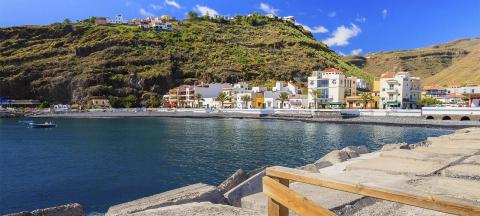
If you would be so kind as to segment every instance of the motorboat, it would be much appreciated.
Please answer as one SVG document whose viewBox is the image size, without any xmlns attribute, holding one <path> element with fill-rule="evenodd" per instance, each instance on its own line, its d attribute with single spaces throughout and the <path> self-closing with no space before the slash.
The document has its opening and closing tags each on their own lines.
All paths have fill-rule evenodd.
<svg viewBox="0 0 480 216">
<path fill-rule="evenodd" d="M 57 126 L 57 125 L 51 122 L 39 123 L 35 123 L 31 122 L 33 123 L 29 123 L 29 126 L 33 128 L 52 128 Z"/>
</svg>

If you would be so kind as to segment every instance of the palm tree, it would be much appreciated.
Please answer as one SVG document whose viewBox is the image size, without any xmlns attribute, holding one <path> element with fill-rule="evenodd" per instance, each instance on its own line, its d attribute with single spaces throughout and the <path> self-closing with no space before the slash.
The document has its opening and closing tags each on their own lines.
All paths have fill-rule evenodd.
<svg viewBox="0 0 480 216">
<path fill-rule="evenodd" d="M 221 104 L 221 108 L 225 107 L 224 106 L 224 102 L 229 100 L 230 99 L 225 92 L 221 92 L 216 98 L 215 100 L 220 102 Z"/>
<path fill-rule="evenodd" d="M 366 108 L 368 103 L 372 101 L 373 101 L 372 95 L 369 92 L 365 92 L 361 94 L 361 98 L 364 104 L 363 106 L 365 110 Z"/>
<path fill-rule="evenodd" d="M 288 93 L 284 92 L 281 92 L 278 98 L 281 102 L 280 107 L 282 110 L 283 108 L 284 101 L 286 101 L 290 98 L 289 97 Z"/>
<path fill-rule="evenodd" d="M 203 101 L 203 96 L 199 93 L 197 93 L 194 97 L 194 99 L 198 107 L 200 107 L 200 101 Z"/>
<path fill-rule="evenodd" d="M 322 95 L 322 92 L 318 89 L 310 91 L 310 94 L 313 98 L 314 96 L 315 108 L 316 110 L 318 105 L 318 104 L 317 100 L 318 102 L 318 97 L 319 99 Z"/>
<path fill-rule="evenodd" d="M 249 108 L 246 106 L 248 106 L 248 102 L 251 101 L 251 96 L 246 94 L 247 95 L 243 95 L 241 98 L 242 102 L 245 103 L 245 108 Z"/>
</svg>

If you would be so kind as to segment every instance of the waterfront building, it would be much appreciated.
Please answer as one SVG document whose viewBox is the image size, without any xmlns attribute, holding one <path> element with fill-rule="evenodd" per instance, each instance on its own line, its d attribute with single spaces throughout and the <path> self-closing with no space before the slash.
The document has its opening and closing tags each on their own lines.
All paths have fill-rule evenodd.
<svg viewBox="0 0 480 216">
<path fill-rule="evenodd" d="M 263 109 L 264 107 L 264 103 L 265 101 L 263 92 L 257 92 L 253 91 L 252 96 L 252 108 L 259 109 Z"/>
<path fill-rule="evenodd" d="M 356 96 L 356 77 L 346 77 L 344 73 L 337 69 L 333 68 L 329 68 L 323 71 L 314 71 L 310 77 L 308 77 L 308 102 L 310 108 L 321 107 L 342 107 L 345 103 L 345 96 Z M 317 106 L 314 104 L 317 103 Z"/>
<path fill-rule="evenodd" d="M 462 87 L 458 86 L 452 86 L 446 89 L 449 94 L 453 93 L 460 94 L 464 95 L 466 100 L 468 100 L 468 106 L 471 107 L 480 107 L 480 85 L 473 84 L 469 84 L 467 85 Z"/>
<path fill-rule="evenodd" d="M 268 91 L 264 91 L 266 92 L 263 92 L 264 96 L 264 106 L 262 106 L 266 109 L 270 109 L 279 108 L 279 103 L 281 103 L 281 102 L 277 100 L 279 96 L 279 92 Z"/>
<path fill-rule="evenodd" d="M 249 90 L 245 90 L 242 92 L 236 93 L 235 96 L 234 101 L 236 105 L 235 107 L 239 109 L 247 109 L 252 108 L 252 104 L 253 92 Z M 245 101 L 242 99 L 246 96 L 247 96 L 251 99 L 247 101 Z"/>
<path fill-rule="evenodd" d="M 356 83 L 356 88 L 359 89 L 363 90 L 367 90 L 368 88 L 367 82 L 363 79 L 361 79 L 357 78 Z"/>
<path fill-rule="evenodd" d="M 390 108 L 413 109 L 421 107 L 416 104 L 416 101 L 420 99 L 421 95 L 421 85 L 419 77 L 414 77 L 410 76 L 409 72 L 386 72 L 381 75 L 380 82 L 380 88 L 381 106 L 383 109 Z"/>
<path fill-rule="evenodd" d="M 304 109 L 308 107 L 308 96 L 306 95 L 302 95 L 298 94 L 296 95 L 292 95 L 289 97 L 288 104 L 288 108 L 291 109 Z"/>
<path fill-rule="evenodd" d="M 182 85 L 176 88 L 169 90 L 169 95 L 164 98 L 168 98 L 170 104 L 175 104 L 176 107 L 188 108 L 199 107 L 210 107 L 215 106 L 215 99 L 224 88 L 228 88 L 233 85 L 226 83 L 213 83 L 211 84 L 189 85 Z M 198 94 L 202 96 L 203 100 L 197 100 L 196 95 Z"/>
<path fill-rule="evenodd" d="M 102 109 L 111 108 L 111 106 L 109 100 L 105 98 L 94 98 L 89 101 L 89 106 L 94 109 Z"/>
<path fill-rule="evenodd" d="M 273 92 L 286 92 L 290 94 L 298 94 L 298 87 L 294 84 L 290 82 L 288 82 L 286 86 L 283 81 L 276 81 L 275 85 L 272 89 Z"/>
</svg>

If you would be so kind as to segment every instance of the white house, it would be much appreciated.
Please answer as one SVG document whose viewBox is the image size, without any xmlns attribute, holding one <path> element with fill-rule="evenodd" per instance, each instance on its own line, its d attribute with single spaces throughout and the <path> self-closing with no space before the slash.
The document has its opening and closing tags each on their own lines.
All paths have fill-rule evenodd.
<svg viewBox="0 0 480 216">
<path fill-rule="evenodd" d="M 270 109 L 279 108 L 277 101 L 278 97 L 279 97 L 279 93 L 277 92 L 268 91 L 264 91 L 264 105 L 265 109 Z"/>
<path fill-rule="evenodd" d="M 247 109 L 252 108 L 252 104 L 253 92 L 249 90 L 245 90 L 244 92 L 240 92 L 235 94 L 235 107 L 239 109 Z M 247 96 L 251 99 L 247 101 L 245 101 L 243 100 L 243 96 L 244 97 Z"/>
<path fill-rule="evenodd" d="M 310 77 L 308 77 L 308 99 L 309 107 L 314 108 L 312 107 L 329 106 L 341 106 L 345 101 L 345 96 L 356 96 L 356 77 L 346 77 L 343 72 L 334 68 L 329 68 L 323 71 L 314 71 Z M 314 93 L 319 92 L 318 98 L 315 98 Z M 314 104 L 317 103 L 317 106 Z"/>
<path fill-rule="evenodd" d="M 292 95 L 289 97 L 288 106 L 289 104 L 288 108 L 293 109 L 304 109 L 308 107 L 308 96 L 306 95 Z"/>
<path fill-rule="evenodd" d="M 276 86 L 272 88 L 272 91 L 277 92 L 288 92 L 290 94 L 298 94 L 298 87 L 289 81 L 286 86 L 283 81 L 276 81 L 275 85 Z"/>
<path fill-rule="evenodd" d="M 194 86 L 194 89 L 195 95 L 199 94 L 203 97 L 203 101 L 199 101 L 202 107 L 217 107 L 218 105 L 215 100 L 216 97 L 226 88 L 231 88 L 232 86 L 231 84 L 227 83 L 213 83 L 209 84 L 203 84 Z"/>
<path fill-rule="evenodd" d="M 380 82 L 380 104 L 383 109 L 390 108 L 412 109 L 419 108 L 415 102 L 421 98 L 421 86 L 419 77 L 411 77 L 408 72 L 386 72 L 381 75 Z"/>
</svg>

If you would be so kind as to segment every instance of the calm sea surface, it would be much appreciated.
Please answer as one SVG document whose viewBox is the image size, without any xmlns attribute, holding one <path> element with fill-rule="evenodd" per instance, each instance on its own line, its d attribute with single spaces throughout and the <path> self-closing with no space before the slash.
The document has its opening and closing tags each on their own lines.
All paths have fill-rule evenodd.
<svg viewBox="0 0 480 216">
<path fill-rule="evenodd" d="M 267 165 L 282 165 L 292 167 L 314 162 L 329 151 L 351 145 L 365 145 L 371 150 L 378 150 L 383 144 L 403 142 L 412 143 L 424 140 L 427 136 L 437 136 L 453 132 L 451 130 L 410 127 L 311 123 L 269 120 L 148 118 L 132 119 L 113 118 L 109 119 L 54 119 L 60 127 L 48 129 L 32 129 L 19 124 L 14 119 L 0 119 L 0 214 L 49 207 L 73 202 L 77 202 L 83 205 L 87 212 L 106 212 L 109 206 L 198 182 L 217 185 L 238 169 L 250 170 Z"/>
</svg>

